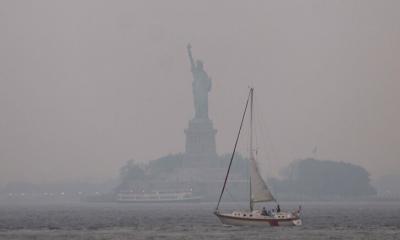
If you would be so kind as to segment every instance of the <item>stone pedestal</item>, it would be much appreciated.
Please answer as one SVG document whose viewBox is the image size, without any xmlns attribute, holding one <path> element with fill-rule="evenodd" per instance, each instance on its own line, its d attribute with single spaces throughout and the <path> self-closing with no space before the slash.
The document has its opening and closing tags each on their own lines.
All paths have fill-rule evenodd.
<svg viewBox="0 0 400 240">
<path fill-rule="evenodd" d="M 206 119 L 197 119 L 195 118 L 189 121 L 189 127 L 185 131 L 186 137 L 185 154 L 184 165 L 194 167 L 208 166 L 217 159 L 216 144 L 215 137 L 217 130 L 213 128 L 212 120 Z"/>
</svg>

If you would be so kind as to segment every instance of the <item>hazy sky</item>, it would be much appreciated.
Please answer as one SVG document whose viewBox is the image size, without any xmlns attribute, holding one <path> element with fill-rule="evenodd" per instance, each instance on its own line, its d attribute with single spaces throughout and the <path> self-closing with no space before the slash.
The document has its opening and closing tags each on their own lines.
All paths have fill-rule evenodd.
<svg viewBox="0 0 400 240">
<path fill-rule="evenodd" d="M 206 70 L 213 80 L 213 87 L 210 96 L 210 116 L 217 130 L 217 149 L 219 153 L 231 152 L 249 84 L 254 85 L 273 153 L 269 163 L 276 171 L 294 159 L 312 156 L 314 146 L 319 147 L 315 157 L 361 164 L 375 177 L 400 171 L 400 0 L 373 1 L 217 1 L 213 0 L 181 1 L 27 1 L 1 0 L 0 8 L 0 184 L 19 179 L 38 182 L 72 180 L 98 180 L 115 177 L 120 166 L 129 159 L 147 161 L 169 153 L 175 153 L 184 151 L 184 129 L 193 114 L 191 76 L 185 45 L 191 41 L 194 57 L 204 60 Z"/>
</svg>

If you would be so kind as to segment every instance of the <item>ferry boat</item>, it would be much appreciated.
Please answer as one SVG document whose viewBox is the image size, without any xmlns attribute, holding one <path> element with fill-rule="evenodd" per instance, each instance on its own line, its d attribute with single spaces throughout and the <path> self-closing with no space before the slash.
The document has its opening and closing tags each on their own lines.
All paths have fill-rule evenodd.
<svg viewBox="0 0 400 240">
<path fill-rule="evenodd" d="M 118 193 L 116 197 L 116 202 L 137 202 L 146 203 L 169 202 L 187 202 L 198 201 L 203 198 L 200 196 L 195 196 L 191 190 L 186 191 L 159 191 L 145 192 L 137 193 L 129 191 L 123 191 Z"/>
</svg>

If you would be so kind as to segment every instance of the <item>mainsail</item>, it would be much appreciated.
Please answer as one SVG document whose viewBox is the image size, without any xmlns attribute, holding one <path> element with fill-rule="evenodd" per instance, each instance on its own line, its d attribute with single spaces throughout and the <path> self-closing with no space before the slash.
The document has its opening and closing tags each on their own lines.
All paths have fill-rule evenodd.
<svg viewBox="0 0 400 240">
<path fill-rule="evenodd" d="M 253 141 L 253 102 L 254 90 L 255 89 L 251 88 L 250 93 L 250 160 L 250 194 L 251 192 L 250 199 L 250 209 L 253 210 L 253 203 L 258 202 L 264 202 L 271 201 L 275 200 L 273 196 L 269 190 L 265 182 L 261 176 L 259 170 L 258 165 L 254 156 Z"/>
<path fill-rule="evenodd" d="M 274 198 L 265 182 L 261 176 L 258 168 L 257 163 L 254 157 L 251 157 L 250 162 L 250 168 L 251 188 L 251 201 L 254 202 L 260 202 L 275 201 L 275 198 Z"/>
</svg>

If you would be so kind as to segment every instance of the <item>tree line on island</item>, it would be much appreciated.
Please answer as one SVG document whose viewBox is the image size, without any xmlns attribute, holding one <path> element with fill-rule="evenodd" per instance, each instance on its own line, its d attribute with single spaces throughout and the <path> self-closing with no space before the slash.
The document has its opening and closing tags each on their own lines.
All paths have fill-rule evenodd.
<svg viewBox="0 0 400 240">
<path fill-rule="evenodd" d="M 334 199 L 375 196 L 377 192 L 371 184 L 369 174 L 362 166 L 349 163 L 326 160 L 309 159 L 295 160 L 282 170 L 279 178 L 268 178 L 267 182 L 276 196 L 280 199 Z M 140 182 L 159 180 L 174 173 L 183 166 L 184 154 L 171 154 L 146 163 L 138 163 L 133 160 L 128 161 L 120 170 L 120 183 L 116 190 L 128 189 Z M 248 177 L 247 169 L 247 161 L 242 155 L 238 154 L 232 167 L 232 173 L 239 174 L 244 178 Z M 214 163 L 212 167 L 217 167 L 226 168 L 229 161 L 229 155 L 222 155 Z"/>
<path fill-rule="evenodd" d="M 292 162 L 283 170 L 281 179 L 271 178 L 269 181 L 277 195 L 283 198 L 322 199 L 362 197 L 372 196 L 376 195 L 376 191 L 370 183 L 369 173 L 363 167 L 349 163 L 326 160 L 308 159 L 303 159 Z"/>
</svg>

